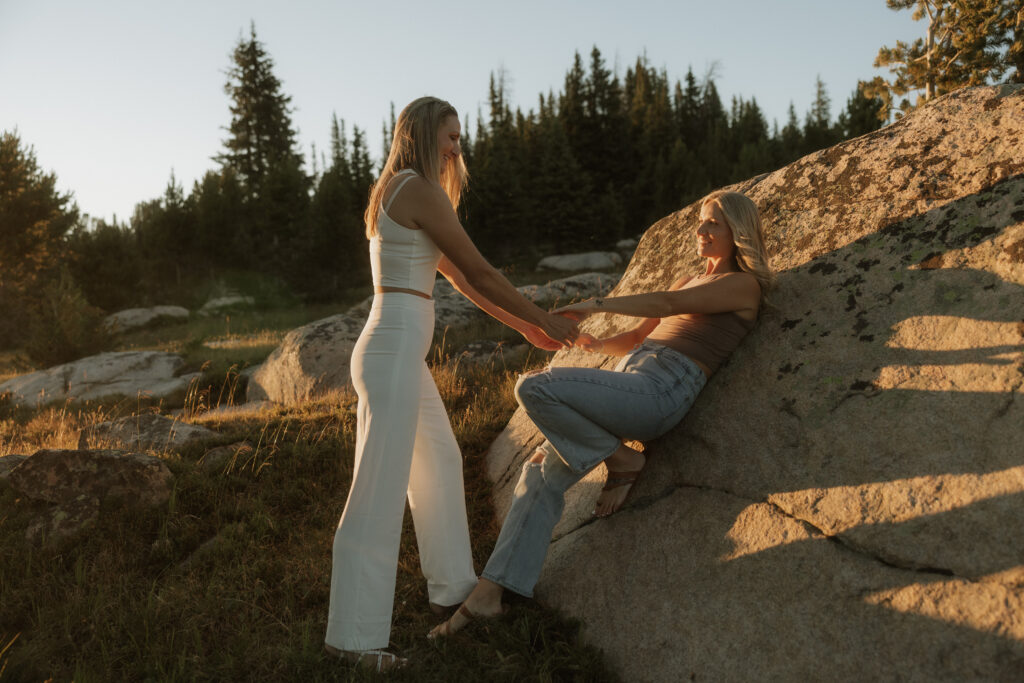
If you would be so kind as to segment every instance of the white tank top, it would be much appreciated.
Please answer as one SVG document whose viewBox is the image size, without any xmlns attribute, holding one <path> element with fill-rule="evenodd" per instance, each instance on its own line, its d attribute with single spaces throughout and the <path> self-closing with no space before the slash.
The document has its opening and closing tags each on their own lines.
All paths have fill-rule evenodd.
<svg viewBox="0 0 1024 683">
<path fill-rule="evenodd" d="M 387 211 L 406 182 L 416 175 L 415 171 L 406 168 L 395 175 L 409 174 L 399 184 L 389 198 L 387 204 L 382 206 L 378 215 L 378 233 L 369 240 L 372 277 L 374 286 L 397 287 L 416 290 L 428 295 L 432 294 L 437 269 L 442 253 L 423 229 L 409 229 L 392 220 Z"/>
</svg>

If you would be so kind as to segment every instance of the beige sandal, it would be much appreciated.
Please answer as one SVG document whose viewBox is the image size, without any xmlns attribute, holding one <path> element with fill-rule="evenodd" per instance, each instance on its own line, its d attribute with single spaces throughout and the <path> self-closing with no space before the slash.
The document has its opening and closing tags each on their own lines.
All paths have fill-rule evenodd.
<svg viewBox="0 0 1024 683">
<path fill-rule="evenodd" d="M 331 656 L 345 660 L 359 667 L 370 669 L 380 673 L 398 669 L 408 664 L 408 659 L 383 650 L 341 650 L 325 644 L 324 649 Z"/>
<path fill-rule="evenodd" d="M 463 603 L 449 619 L 443 622 L 430 631 L 427 635 L 428 640 L 434 640 L 443 637 L 448 637 L 470 625 L 474 620 L 485 621 L 499 618 L 507 614 L 510 608 L 508 604 L 502 604 L 502 609 L 499 614 L 491 616 L 483 616 L 474 613 Z M 461 616 L 467 621 L 461 626 L 454 628 L 453 621 L 456 614 Z"/>
</svg>

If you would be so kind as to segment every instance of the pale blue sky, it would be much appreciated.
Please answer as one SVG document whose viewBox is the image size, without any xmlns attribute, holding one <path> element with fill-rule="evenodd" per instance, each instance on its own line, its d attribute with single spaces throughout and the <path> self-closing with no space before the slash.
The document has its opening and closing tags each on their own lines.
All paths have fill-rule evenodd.
<svg viewBox="0 0 1024 683">
<path fill-rule="evenodd" d="M 755 97 L 769 120 L 784 121 L 791 100 L 801 118 L 813 99 L 815 76 L 820 75 L 829 90 L 835 118 L 858 81 L 882 73 L 871 66 L 879 47 L 923 35 L 924 24 L 910 20 L 910 13 L 887 10 L 884 0 L 724 0 L 717 2 L 638 0 L 411 1 L 291 0 L 286 2 L 222 0 L 95 0 L 0 0 L 0 130 L 17 129 L 24 143 L 34 147 L 40 166 L 57 174 L 60 189 L 73 192 L 81 210 L 96 217 L 128 219 L 137 202 L 161 196 L 172 169 L 186 189 L 214 164 L 231 117 L 223 87 L 232 49 L 252 22 L 276 64 L 276 73 L 295 108 L 293 119 L 306 157 L 312 144 L 327 149 L 331 113 L 368 131 L 372 154 L 380 155 L 381 127 L 393 101 L 397 108 L 423 94 L 442 96 L 473 118 L 484 103 L 490 72 L 505 69 L 515 105 L 535 110 L 538 93 L 559 89 L 576 50 L 586 58 L 595 44 L 620 77 L 642 52 L 673 80 L 682 79 L 690 65 L 699 77 L 715 63 L 715 81 L 727 105 L 731 96 Z"/>
</svg>

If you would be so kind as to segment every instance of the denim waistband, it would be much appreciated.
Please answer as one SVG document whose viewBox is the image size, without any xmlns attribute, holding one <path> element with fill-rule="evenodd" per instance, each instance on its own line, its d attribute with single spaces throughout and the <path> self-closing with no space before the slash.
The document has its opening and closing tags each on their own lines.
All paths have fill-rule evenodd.
<svg viewBox="0 0 1024 683">
<path fill-rule="evenodd" d="M 685 354 L 668 346 L 657 342 L 645 340 L 634 348 L 631 354 L 652 353 L 661 361 L 665 361 L 677 366 L 686 375 L 694 377 L 702 377 L 706 380 L 706 374 L 695 361 Z"/>
</svg>

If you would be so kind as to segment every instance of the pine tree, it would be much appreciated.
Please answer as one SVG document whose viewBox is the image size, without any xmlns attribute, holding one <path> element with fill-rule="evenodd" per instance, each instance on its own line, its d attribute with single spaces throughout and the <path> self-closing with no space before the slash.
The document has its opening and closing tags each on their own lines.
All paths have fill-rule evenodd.
<svg viewBox="0 0 1024 683">
<path fill-rule="evenodd" d="M 824 83 L 818 75 L 815 84 L 815 97 L 810 108 L 805 117 L 803 151 L 807 153 L 828 147 L 838 141 L 838 137 L 831 124 L 831 102 Z"/>
<path fill-rule="evenodd" d="M 885 104 L 880 98 L 866 96 L 863 85 L 859 84 L 847 101 L 846 109 L 838 116 L 837 129 L 844 139 L 856 137 L 876 130 L 882 126 L 881 114 Z"/>
<path fill-rule="evenodd" d="M 233 169 L 251 197 L 259 197 L 272 170 L 282 166 L 302 166 L 301 156 L 296 150 L 296 133 L 292 127 L 289 105 L 292 99 L 281 92 L 282 85 L 273 72 L 273 61 L 262 43 L 257 39 L 254 25 L 251 25 L 249 40 L 240 39 L 232 55 L 233 65 L 229 70 L 225 91 L 231 99 L 232 120 L 228 130 L 231 136 L 222 142 L 227 150 L 215 158 L 223 165 Z"/>
<path fill-rule="evenodd" d="M 885 104 L 885 121 L 892 110 L 898 108 L 897 117 L 938 96 L 959 88 L 998 80 L 1009 68 L 1008 56 L 1000 49 L 1006 42 L 1010 21 L 1006 18 L 1014 13 L 1010 7 L 1020 0 L 886 0 L 889 8 L 895 10 L 913 9 L 913 20 L 927 19 L 926 36 L 908 44 L 898 40 L 895 47 L 881 47 L 874 63 L 874 67 L 888 67 L 894 77 L 891 81 L 879 76 L 864 84 L 865 94 L 870 97 L 879 97 Z M 908 96 L 914 93 L 918 93 L 913 102 Z"/>
<path fill-rule="evenodd" d="M 9 347 L 23 339 L 30 311 L 38 302 L 39 291 L 44 283 L 56 277 L 65 258 L 65 236 L 78 220 L 78 212 L 71 195 L 56 191 L 56 174 L 43 172 L 37 162 L 33 148 L 23 146 L 17 132 L 0 131 L 0 348 Z"/>
</svg>

